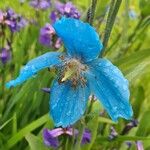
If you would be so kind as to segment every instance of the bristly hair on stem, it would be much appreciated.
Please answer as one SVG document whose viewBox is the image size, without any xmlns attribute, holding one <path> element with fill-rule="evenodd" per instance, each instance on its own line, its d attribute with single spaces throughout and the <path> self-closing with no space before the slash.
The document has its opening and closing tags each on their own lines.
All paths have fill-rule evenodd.
<svg viewBox="0 0 150 150">
<path fill-rule="evenodd" d="M 80 147 L 83 135 L 85 128 L 85 123 L 81 123 L 80 125 L 79 134 L 75 145 L 75 149 L 73 150 L 80 150 Z"/>
<path fill-rule="evenodd" d="M 110 7 L 107 19 L 105 30 L 103 42 L 103 46 L 104 46 L 102 51 L 101 56 L 102 57 L 107 46 L 109 39 L 109 38 L 111 34 L 112 29 L 116 18 L 116 16 L 120 7 L 122 0 L 111 0 Z"/>
<path fill-rule="evenodd" d="M 96 4 L 97 4 L 97 0 L 91 0 L 91 5 L 88 10 L 87 15 L 87 19 L 86 19 L 89 24 L 92 25 L 93 23 L 94 18 L 95 14 Z"/>
</svg>

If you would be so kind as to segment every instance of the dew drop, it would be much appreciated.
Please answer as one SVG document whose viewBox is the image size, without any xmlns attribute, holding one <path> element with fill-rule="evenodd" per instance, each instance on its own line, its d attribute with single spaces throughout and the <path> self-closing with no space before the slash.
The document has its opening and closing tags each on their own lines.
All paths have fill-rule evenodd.
<svg viewBox="0 0 150 150">
<path fill-rule="evenodd" d="M 124 89 L 122 90 L 127 90 L 127 87 L 124 83 L 122 87 Z"/>
</svg>

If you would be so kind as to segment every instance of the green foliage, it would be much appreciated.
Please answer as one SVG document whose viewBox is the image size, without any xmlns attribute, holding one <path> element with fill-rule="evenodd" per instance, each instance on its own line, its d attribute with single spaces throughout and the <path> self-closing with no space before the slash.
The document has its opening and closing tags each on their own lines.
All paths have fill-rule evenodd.
<svg viewBox="0 0 150 150">
<path fill-rule="evenodd" d="M 29 144 L 29 147 L 33 150 L 41 149 L 42 150 L 47 150 L 49 149 L 45 147 L 43 143 L 42 139 L 41 139 L 34 135 L 30 133 L 31 134 L 26 135 L 25 137 Z"/>
<path fill-rule="evenodd" d="M 144 17 L 149 15 L 150 13 L 150 8 L 149 10 L 150 6 L 150 1 L 146 0 L 140 0 L 139 3 L 141 11 L 141 13 L 143 16 Z"/>
</svg>

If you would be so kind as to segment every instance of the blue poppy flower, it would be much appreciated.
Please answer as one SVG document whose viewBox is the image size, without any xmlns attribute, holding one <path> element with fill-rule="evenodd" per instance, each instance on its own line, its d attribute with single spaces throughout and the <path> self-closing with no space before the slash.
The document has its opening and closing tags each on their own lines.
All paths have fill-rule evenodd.
<svg viewBox="0 0 150 150">
<path fill-rule="evenodd" d="M 100 101 L 112 119 L 112 120 L 117 121 L 119 117 L 130 119 L 132 115 L 132 108 L 129 102 L 129 87 L 127 79 L 123 75 L 119 69 L 115 66 L 108 60 L 103 58 L 98 58 L 102 48 L 102 44 L 97 33 L 96 33 L 95 29 L 88 24 L 76 19 L 70 18 L 63 18 L 60 20 L 55 22 L 53 26 L 57 34 L 62 40 L 64 44 L 67 51 L 66 53 L 54 52 L 49 52 L 30 61 L 26 65 L 20 72 L 20 75 L 16 79 L 9 82 L 5 85 L 9 88 L 18 85 L 22 83 L 31 77 L 39 71 L 45 68 L 54 67 L 58 69 L 58 75 L 54 81 L 51 88 L 50 101 L 50 114 L 52 117 L 56 126 L 66 127 L 75 123 L 84 114 L 90 94 L 94 94 Z"/>
</svg>

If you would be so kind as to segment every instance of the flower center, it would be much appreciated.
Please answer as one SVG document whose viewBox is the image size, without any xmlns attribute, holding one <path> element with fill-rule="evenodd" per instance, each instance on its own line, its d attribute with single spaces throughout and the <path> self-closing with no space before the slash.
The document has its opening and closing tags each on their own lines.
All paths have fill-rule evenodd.
<svg viewBox="0 0 150 150">
<path fill-rule="evenodd" d="M 80 62 L 80 60 L 73 58 L 72 59 L 66 60 L 63 67 L 62 71 L 60 73 L 60 77 L 59 79 L 60 83 L 64 82 L 68 80 L 71 81 L 73 89 L 74 88 L 75 88 L 80 84 L 82 86 L 84 86 L 86 82 L 86 80 L 84 76 L 84 72 L 87 70 L 87 66 L 84 64 Z"/>
</svg>

